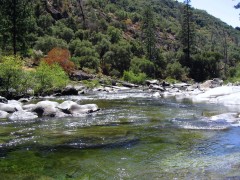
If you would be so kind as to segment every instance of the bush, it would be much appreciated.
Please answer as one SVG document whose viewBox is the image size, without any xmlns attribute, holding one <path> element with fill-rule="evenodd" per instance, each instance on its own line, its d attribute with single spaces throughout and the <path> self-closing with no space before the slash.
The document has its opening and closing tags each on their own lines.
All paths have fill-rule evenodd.
<svg viewBox="0 0 240 180">
<path fill-rule="evenodd" d="M 0 68 L 0 82 L 1 80 L 0 86 L 1 90 L 4 95 L 8 96 L 14 92 L 14 93 L 18 93 L 21 85 L 19 82 L 21 81 L 23 73 L 24 73 L 21 67 L 22 67 L 22 63 L 20 57 L 8 56 L 6 56 L 1 59 Z"/>
<path fill-rule="evenodd" d="M 236 82 L 240 82 L 240 64 L 239 64 L 234 68 L 229 69 L 229 76 L 227 80 L 234 83 Z"/>
<path fill-rule="evenodd" d="M 169 79 L 170 77 L 178 80 L 183 81 L 187 80 L 188 70 L 187 68 L 182 67 L 182 66 L 179 62 L 175 62 L 171 64 L 169 64 L 167 65 L 166 72 Z"/>
<path fill-rule="evenodd" d="M 153 77 L 154 75 L 154 63 L 149 60 L 145 58 L 140 58 L 134 57 L 131 61 L 130 70 L 132 70 L 135 74 L 138 73 L 144 73 L 149 77 Z"/>
<path fill-rule="evenodd" d="M 55 48 L 48 52 L 46 59 L 45 57 L 44 60 L 47 64 L 51 65 L 56 63 L 61 66 L 64 70 L 65 72 L 69 73 L 73 71 L 74 69 L 74 63 L 69 60 L 70 58 L 70 52 L 66 49 L 59 48 Z"/>
<path fill-rule="evenodd" d="M 35 74 L 34 72 L 35 84 L 35 88 L 34 86 L 35 93 L 42 94 L 44 94 L 52 91 L 57 89 L 65 87 L 68 81 L 68 77 L 62 68 L 57 64 L 48 65 L 47 63 L 43 62 L 42 61 L 36 70 Z"/>
<path fill-rule="evenodd" d="M 52 49 L 56 47 L 63 48 L 67 48 L 68 46 L 66 42 L 62 39 L 58 39 L 54 37 L 48 36 L 43 36 L 45 37 L 40 37 L 37 41 L 35 45 L 34 49 L 39 50 L 40 50 L 46 54 L 48 52 Z"/>
<path fill-rule="evenodd" d="M 133 83 L 140 84 L 144 84 L 147 77 L 145 73 L 141 73 L 135 74 L 131 71 L 124 71 L 123 78 L 124 81 L 127 81 Z"/>
</svg>

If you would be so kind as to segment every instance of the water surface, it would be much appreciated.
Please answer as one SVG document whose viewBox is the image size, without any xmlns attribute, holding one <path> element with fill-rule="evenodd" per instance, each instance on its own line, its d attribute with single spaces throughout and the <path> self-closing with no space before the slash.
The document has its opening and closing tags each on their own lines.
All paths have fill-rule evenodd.
<svg viewBox="0 0 240 180">
<path fill-rule="evenodd" d="M 81 96 L 59 97 L 59 101 L 70 99 L 77 101 L 81 104 L 96 103 L 102 111 L 77 118 L 65 118 L 59 119 L 49 118 L 23 122 L 10 122 L 6 120 L 0 120 L 0 171 L 1 179 L 232 179 L 240 177 L 240 127 L 233 127 L 224 122 L 210 122 L 205 117 L 230 111 L 224 107 L 211 104 L 193 104 L 187 101 L 178 102 L 173 99 L 152 98 L 150 92 L 137 90 L 114 93 L 99 92 Z"/>
</svg>

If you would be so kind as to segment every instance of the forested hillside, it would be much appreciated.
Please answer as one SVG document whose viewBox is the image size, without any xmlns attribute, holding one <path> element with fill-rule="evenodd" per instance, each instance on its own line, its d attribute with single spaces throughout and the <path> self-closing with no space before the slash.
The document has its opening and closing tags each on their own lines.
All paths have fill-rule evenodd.
<svg viewBox="0 0 240 180">
<path fill-rule="evenodd" d="M 134 82 L 141 82 L 146 78 L 155 78 L 164 79 L 168 78 L 186 81 L 192 79 L 196 81 L 202 81 L 211 78 L 220 77 L 225 79 L 237 76 L 238 72 L 238 66 L 240 59 L 240 31 L 232 27 L 203 11 L 191 8 L 189 4 L 180 3 L 173 0 L 151 0 L 147 1 L 141 0 L 35 0 L 30 2 L 26 0 L 16 1 L 12 1 L 2 0 L 0 4 L 1 8 L 0 29 L 0 34 L 1 56 L 16 54 L 20 56 L 24 61 L 26 66 L 37 67 L 42 60 L 50 64 L 58 62 L 69 75 L 75 70 L 82 70 L 88 73 L 92 73 L 102 75 L 106 75 L 127 80 Z M 191 17 L 188 18 L 190 27 L 186 30 L 187 23 L 184 19 L 186 14 L 186 5 L 191 13 Z M 186 31 L 191 31 L 190 35 L 192 39 L 188 48 L 185 47 L 186 43 Z"/>
</svg>

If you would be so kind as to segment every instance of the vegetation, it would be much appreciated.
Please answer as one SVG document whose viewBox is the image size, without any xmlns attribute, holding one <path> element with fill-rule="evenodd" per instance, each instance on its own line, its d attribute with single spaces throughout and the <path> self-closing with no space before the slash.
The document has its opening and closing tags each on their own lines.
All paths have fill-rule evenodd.
<svg viewBox="0 0 240 180">
<path fill-rule="evenodd" d="M 29 94 L 28 92 L 31 88 L 35 94 L 45 94 L 53 91 L 60 88 L 65 87 L 68 81 L 68 76 L 61 67 L 57 64 L 48 65 L 48 64 L 42 61 L 35 71 L 24 70 L 22 67 L 22 60 L 17 56 L 5 56 L 1 58 L 0 62 L 0 93 L 8 97 L 19 96 L 25 94 Z"/>
<path fill-rule="evenodd" d="M 239 67 L 240 57 L 239 53 L 240 49 L 240 31 L 231 27 L 203 11 L 192 8 L 189 0 L 182 3 L 171 0 L 151 0 L 147 2 L 143 0 L 121 0 L 117 1 L 97 0 L 74 1 L 70 0 L 58 1 L 48 1 L 35 0 L 30 2 L 24 0 L 20 1 L 16 0 L 10 1 L 2 0 L 0 4 L 0 56 L 8 55 L 1 59 L 1 72 L 0 76 L 3 82 L 5 78 L 4 70 L 6 58 L 18 59 L 21 63 L 15 63 L 13 67 L 17 66 L 17 76 L 30 76 L 36 78 L 40 76 L 43 67 L 49 68 L 53 71 L 60 71 L 56 64 L 60 65 L 67 74 L 71 74 L 74 70 L 78 70 L 125 79 L 131 82 L 141 83 L 144 78 L 173 79 L 184 81 L 192 79 L 196 81 L 203 81 L 209 78 L 218 77 L 226 79 L 231 78 L 234 67 Z M 24 88 L 13 86 L 14 82 L 19 82 L 13 74 L 9 85 L 5 83 L 1 87 L 8 94 L 11 88 L 17 91 Z M 30 59 L 29 66 L 37 69 L 35 71 L 26 73 L 21 67 L 26 58 Z M 43 84 L 33 88 L 43 94 L 45 88 L 40 88 Z M 46 91 L 51 90 L 59 85 L 46 85 Z M 64 73 L 60 73 L 62 77 L 66 80 Z M 36 72 L 34 76 L 28 74 Z M 44 65 L 41 61 L 47 62 Z M 19 55 L 14 57 L 9 55 Z"/>
</svg>

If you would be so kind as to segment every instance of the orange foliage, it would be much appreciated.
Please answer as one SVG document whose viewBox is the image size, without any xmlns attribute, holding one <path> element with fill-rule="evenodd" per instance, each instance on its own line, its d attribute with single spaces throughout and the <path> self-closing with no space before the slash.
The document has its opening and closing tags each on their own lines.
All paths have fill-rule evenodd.
<svg viewBox="0 0 240 180">
<path fill-rule="evenodd" d="M 56 63 L 58 64 L 63 68 L 65 72 L 69 73 L 73 71 L 75 66 L 74 67 L 74 63 L 69 60 L 70 58 L 70 53 L 67 49 L 57 48 L 53 48 L 52 50 L 48 52 L 47 57 L 44 58 L 44 61 L 48 64 L 50 65 Z"/>
</svg>

